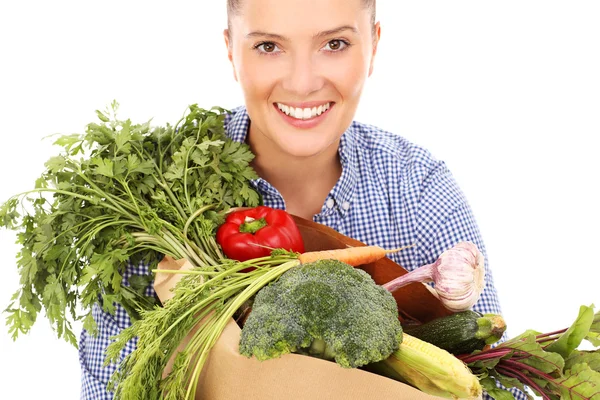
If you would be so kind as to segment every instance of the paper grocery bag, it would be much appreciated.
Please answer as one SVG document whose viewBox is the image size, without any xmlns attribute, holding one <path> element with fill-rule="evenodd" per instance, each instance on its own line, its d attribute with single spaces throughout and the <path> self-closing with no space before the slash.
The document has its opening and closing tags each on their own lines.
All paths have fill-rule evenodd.
<svg viewBox="0 0 600 400">
<path fill-rule="evenodd" d="M 240 355 L 238 350 L 241 330 L 233 319 L 226 327 L 220 338 L 212 349 L 199 381 L 199 392 L 197 398 L 209 400 L 229 400 L 233 399 L 256 400 L 357 400 L 365 399 L 374 400 L 399 399 L 430 400 L 441 398 L 428 395 L 414 388 L 391 379 L 358 369 L 346 369 L 333 362 L 296 354 L 288 354 L 279 358 L 263 361 Z"/>
<path fill-rule="evenodd" d="M 210 400 L 229 400 L 233 399 L 256 400 L 357 400 L 364 399 L 373 400 L 396 399 L 432 400 L 441 398 L 428 395 L 410 386 L 376 374 L 357 369 L 345 369 L 333 362 L 296 354 L 288 354 L 276 359 L 261 361 L 240 355 L 238 350 L 241 330 L 232 318 L 212 350 L 201 374 L 196 398 Z M 417 283 L 399 289 L 394 293 L 401 319 L 425 322 L 438 317 L 450 314 L 423 284 Z M 333 249 L 351 246 L 365 246 L 360 242 L 342 235 L 327 226 L 293 216 L 304 240 L 306 251 Z M 377 284 L 382 284 L 408 272 L 404 268 L 386 258 L 377 262 L 359 267 L 370 274 Z M 174 295 L 170 290 L 183 275 L 156 273 L 154 288 L 163 303 Z M 158 269 L 191 269 L 192 265 L 186 260 L 177 260 L 166 256 L 159 264 Z"/>
<path fill-rule="evenodd" d="M 170 290 L 183 278 L 183 274 L 174 274 L 157 272 L 154 281 L 154 289 L 162 303 L 173 297 L 174 293 Z M 158 265 L 156 269 L 163 270 L 190 270 L 194 268 L 191 263 L 185 259 L 176 260 L 169 256 L 165 256 Z"/>
</svg>

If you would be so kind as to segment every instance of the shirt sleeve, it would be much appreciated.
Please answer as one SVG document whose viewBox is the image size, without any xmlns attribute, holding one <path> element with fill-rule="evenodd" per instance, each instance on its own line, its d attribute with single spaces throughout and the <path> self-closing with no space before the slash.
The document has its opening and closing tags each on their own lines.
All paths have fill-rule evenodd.
<svg viewBox="0 0 600 400">
<path fill-rule="evenodd" d="M 440 254 L 462 241 L 473 242 L 485 257 L 485 286 L 480 298 L 473 308 L 477 311 L 484 313 L 494 313 L 501 314 L 501 308 L 497 292 L 494 285 L 493 274 L 489 265 L 486 248 L 471 209 L 463 193 L 445 164 L 438 161 L 434 165 L 425 167 L 421 165 L 417 169 L 421 169 L 415 175 L 419 181 L 418 201 L 412 202 L 415 208 L 413 212 L 414 240 L 416 244 L 415 257 L 418 266 L 434 263 Z"/>
<path fill-rule="evenodd" d="M 473 306 L 473 310 L 483 313 L 487 313 L 502 314 L 501 308 L 497 292 L 494 285 L 492 272 L 489 266 L 487 254 L 485 252 L 485 247 L 472 213 L 466 201 L 458 207 L 449 217 L 446 224 L 444 224 L 436 237 L 431 250 L 432 254 L 441 254 L 444 250 L 449 248 L 459 241 L 471 241 L 481 250 L 485 257 L 485 264 L 486 276 L 484 289 L 477 303 Z M 527 396 L 518 389 L 514 388 L 510 390 L 516 400 L 526 400 Z M 494 399 L 484 392 L 483 399 Z M 501 341 L 508 339 L 506 332 Z"/>
<path fill-rule="evenodd" d="M 489 265 L 486 249 L 469 206 L 466 202 L 458 206 L 449 216 L 435 236 L 427 255 L 432 262 L 444 251 L 450 248 L 459 242 L 464 241 L 468 241 L 475 244 L 485 257 L 485 285 L 482 293 L 478 301 L 473 307 L 473 309 L 482 313 L 490 313 L 501 314 L 502 312 L 497 292 L 494 283 L 492 271 Z"/>
<path fill-rule="evenodd" d="M 98 329 L 97 334 L 93 335 L 85 329 L 81 332 L 79 343 L 79 357 L 81 369 L 81 400 L 112 400 L 113 394 L 107 390 L 107 386 L 112 374 L 116 371 L 117 365 L 112 363 L 104 367 L 105 352 L 110 343 L 112 342 L 111 337 L 119 334 L 126 326 L 130 324 L 127 314 L 121 306 L 117 305 L 115 316 L 103 310 L 99 304 L 94 304 L 92 313 Z M 132 341 L 127 344 L 121 353 L 120 361 L 135 349 L 136 342 Z M 119 324 L 118 320 L 126 321 L 124 324 Z"/>
<path fill-rule="evenodd" d="M 103 310 L 101 303 L 96 303 L 92 309 L 92 314 L 97 326 L 97 332 L 94 336 L 86 330 L 82 330 L 79 341 L 79 358 L 81 370 L 81 385 L 80 400 L 113 400 L 113 393 L 107 389 L 111 377 L 116 370 L 118 365 L 124 358 L 135 350 L 137 343 L 137 337 L 127 343 L 120 355 L 119 362 L 104 366 L 106 349 L 112 341 L 111 337 L 116 335 L 131 325 L 131 320 L 123 307 L 115 303 L 115 312 L 112 314 Z M 128 278 L 134 275 L 148 275 L 148 266 L 143 264 L 137 265 L 128 264 L 123 277 L 123 285 L 129 286 Z M 152 296 L 154 292 L 152 284 L 146 288 L 146 295 Z"/>
<path fill-rule="evenodd" d="M 485 285 L 482 294 L 473 309 L 482 313 L 488 313 L 503 314 L 497 291 L 494 284 L 493 274 L 489 264 L 486 248 L 472 211 L 464 195 L 446 166 L 443 162 L 439 162 L 435 168 L 424 179 L 417 213 L 416 232 L 416 241 L 419 245 L 420 266 L 432 263 L 445 251 L 461 241 L 468 241 L 474 243 L 485 257 Z M 516 400 L 526 400 L 527 396 L 519 390 L 514 388 L 510 390 Z M 494 399 L 485 393 L 484 393 L 483 399 Z M 505 333 L 502 342 L 508 338 Z"/>
</svg>

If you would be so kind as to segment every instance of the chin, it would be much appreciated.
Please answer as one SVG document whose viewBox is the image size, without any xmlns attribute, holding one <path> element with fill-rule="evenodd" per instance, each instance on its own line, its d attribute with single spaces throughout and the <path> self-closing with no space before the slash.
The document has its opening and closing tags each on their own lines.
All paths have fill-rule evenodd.
<svg viewBox="0 0 600 400">
<path fill-rule="evenodd" d="M 321 148 L 317 148 L 310 146 L 302 145 L 304 146 L 293 146 L 288 143 L 285 143 L 280 146 L 283 152 L 293 157 L 302 158 L 307 158 L 315 156 L 321 153 L 325 149 Z"/>
<path fill-rule="evenodd" d="M 322 137 L 310 137 L 311 135 L 304 132 L 303 134 L 280 137 L 277 144 L 282 151 L 290 156 L 301 158 L 305 158 L 315 156 L 320 154 L 330 147 L 335 140 L 333 139 L 326 139 Z"/>
</svg>

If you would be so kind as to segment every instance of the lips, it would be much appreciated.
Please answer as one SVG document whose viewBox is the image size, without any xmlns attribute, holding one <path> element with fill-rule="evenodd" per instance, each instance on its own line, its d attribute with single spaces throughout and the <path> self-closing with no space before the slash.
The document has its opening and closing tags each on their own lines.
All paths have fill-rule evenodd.
<svg viewBox="0 0 600 400">
<path fill-rule="evenodd" d="M 332 103 L 328 102 L 310 107 L 296 107 L 287 105 L 283 103 L 275 103 L 277 107 L 281 112 L 290 117 L 300 120 L 306 120 L 314 118 L 321 115 L 325 112 L 331 107 Z"/>
<path fill-rule="evenodd" d="M 292 105 L 281 103 L 273 103 L 273 107 L 283 120 L 285 122 L 296 129 L 309 130 L 314 128 L 326 120 L 328 115 L 330 114 L 335 104 L 334 102 L 309 102 L 304 103 L 297 103 Z"/>
</svg>

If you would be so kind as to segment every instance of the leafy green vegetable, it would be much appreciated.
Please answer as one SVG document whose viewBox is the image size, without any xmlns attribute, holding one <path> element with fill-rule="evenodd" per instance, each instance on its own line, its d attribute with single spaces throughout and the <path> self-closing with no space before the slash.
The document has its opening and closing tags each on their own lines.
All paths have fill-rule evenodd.
<svg viewBox="0 0 600 400">
<path fill-rule="evenodd" d="M 594 351 L 574 351 L 569 358 L 565 360 L 565 370 L 571 369 L 575 365 L 581 363 L 585 363 L 593 370 L 600 373 L 600 351 L 596 350 Z"/>
<path fill-rule="evenodd" d="M 522 335 L 517 339 L 506 342 L 497 347 L 514 349 L 520 356 L 525 357 L 521 361 L 523 364 L 528 365 L 546 374 L 560 374 L 564 367 L 564 359 L 559 354 L 546 351 L 542 348 L 541 344 L 537 342 L 537 338 L 531 331 L 528 334 Z"/>
<path fill-rule="evenodd" d="M 106 112 L 96 111 L 100 122 L 88 124 L 85 133 L 62 136 L 54 142 L 64 150 L 46 162 L 46 170 L 35 184 L 36 189 L 12 197 L 0 206 L 0 225 L 17 232 L 17 240 L 21 247 L 17 262 L 21 278 L 19 287 L 7 309 L 7 321 L 13 338 L 30 330 L 42 308 L 58 335 L 76 346 L 71 322 L 84 319 L 84 328 L 94 331 L 95 325 L 90 311 L 93 304 L 100 302 L 106 311 L 113 312 L 115 302 L 122 304 L 134 320 L 142 310 L 149 310 L 158 302 L 144 295 L 144 291 L 152 276 L 134 278 L 126 289 L 121 283 L 127 260 L 135 264 L 142 261 L 154 267 L 164 254 L 177 258 L 187 258 L 193 265 L 202 267 L 219 265 L 224 258 L 214 239 L 214 231 L 222 219 L 222 213 L 233 206 L 256 206 L 261 200 L 251 187 L 249 180 L 258 177 L 249 165 L 254 156 L 245 144 L 233 142 L 224 135 L 225 110 L 218 108 L 206 110 L 192 104 L 185 116 L 173 126 L 150 127 L 150 122 L 138 124 L 116 118 L 118 103 L 114 102 Z"/>
<path fill-rule="evenodd" d="M 587 336 L 586 335 L 586 339 L 592 343 L 596 347 L 600 346 L 600 311 L 594 315 L 594 319 Z"/>
<path fill-rule="evenodd" d="M 581 306 L 579 314 L 576 320 L 572 326 L 555 341 L 550 344 L 546 347 L 546 351 L 559 353 L 564 358 L 568 358 L 572 351 L 577 348 L 589 332 L 591 326 L 594 318 L 593 308 L 584 306 Z"/>
<path fill-rule="evenodd" d="M 524 384 L 537 394 L 547 399 L 600 399 L 600 374 L 597 370 L 600 366 L 600 354 L 599 350 L 583 352 L 576 349 L 593 328 L 593 306 L 582 306 L 578 316 L 570 328 L 544 334 L 530 330 L 491 349 L 459 357 L 476 374 L 481 377 L 482 384 L 495 399 L 504 399 L 508 392 L 493 385 L 495 380 L 508 388 L 515 387 L 524 390 Z"/>
<path fill-rule="evenodd" d="M 511 392 L 498 388 L 496 384 L 495 380 L 490 377 L 487 377 L 479 380 L 484 390 L 495 399 L 500 400 L 515 400 L 515 399 Z"/>
<path fill-rule="evenodd" d="M 587 364 L 583 363 L 574 365 L 571 369 L 567 370 L 563 378 L 556 380 L 555 384 L 559 388 L 561 399 L 569 400 L 573 399 L 591 399 L 596 400 L 600 399 L 600 373 L 593 371 Z"/>
</svg>

